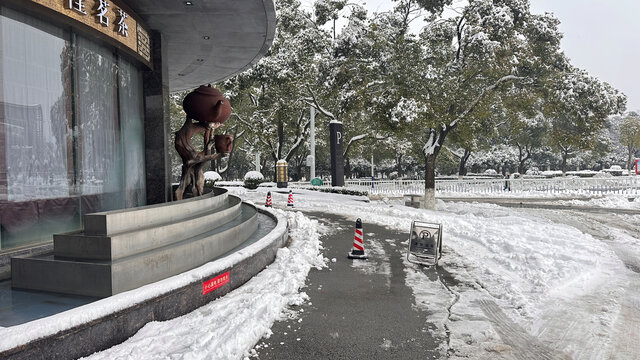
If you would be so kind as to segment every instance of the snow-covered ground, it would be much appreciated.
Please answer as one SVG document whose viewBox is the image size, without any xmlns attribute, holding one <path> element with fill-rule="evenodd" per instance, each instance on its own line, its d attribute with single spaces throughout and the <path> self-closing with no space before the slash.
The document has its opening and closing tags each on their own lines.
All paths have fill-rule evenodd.
<svg viewBox="0 0 640 360">
<path fill-rule="evenodd" d="M 640 258 L 640 243 L 633 232 L 640 228 L 640 221 L 632 214 L 615 220 L 629 226 L 609 227 L 605 221 L 598 223 L 573 213 L 569 215 L 550 211 L 514 210 L 491 204 L 475 203 L 437 202 L 437 211 L 413 209 L 392 201 L 369 202 L 363 197 L 295 190 L 295 208 L 285 212 L 294 224 L 290 247 L 280 250 L 276 262 L 244 286 L 190 314 L 170 321 L 149 323 L 129 341 L 89 358 L 96 359 L 139 358 L 240 358 L 251 355 L 252 348 L 261 337 L 269 335 L 272 321 L 296 314 L 286 306 L 306 300 L 302 287 L 309 269 L 324 265 L 318 233 L 329 231 L 294 210 L 335 213 L 351 219 L 362 218 L 363 222 L 380 224 L 408 235 L 412 219 L 443 223 L 444 254 L 439 267 L 455 279 L 455 284 L 430 280 L 419 266 L 405 261 L 406 284 L 413 289 L 415 305 L 430 311 L 429 321 L 435 325 L 437 336 L 445 340 L 440 350 L 443 357 L 458 358 L 502 359 L 519 358 L 634 359 L 640 351 L 637 344 L 640 333 L 640 282 L 638 278 Z M 268 190 L 272 191 L 273 205 L 285 208 L 288 192 L 262 188 L 250 191 L 237 187 L 229 190 L 261 206 Z M 363 262 L 358 271 L 385 271 L 385 263 L 371 269 Z M 605 207 L 615 207 L 621 204 L 612 199 Z M 385 251 L 374 247 L 370 251 Z"/>
<path fill-rule="evenodd" d="M 322 268 L 327 263 L 320 253 L 321 248 L 316 222 L 309 219 L 300 213 L 288 212 L 290 227 L 291 244 L 287 247 L 280 249 L 274 262 L 244 285 L 224 296 L 188 314 L 168 321 L 148 323 L 135 335 L 123 343 L 104 351 L 94 354 L 85 359 L 237 359 L 249 354 L 249 350 L 264 336 L 269 334 L 270 328 L 274 321 L 285 316 L 296 316 L 291 312 L 286 312 L 287 306 L 300 304 L 308 298 L 305 292 L 299 292 L 311 267 Z"/>
<path fill-rule="evenodd" d="M 599 207 L 608 208 L 631 209 L 635 209 L 640 210 L 640 197 L 632 197 L 621 195 L 611 195 L 602 197 L 585 200 L 561 200 L 557 202 L 558 204 L 582 207 Z"/>
</svg>

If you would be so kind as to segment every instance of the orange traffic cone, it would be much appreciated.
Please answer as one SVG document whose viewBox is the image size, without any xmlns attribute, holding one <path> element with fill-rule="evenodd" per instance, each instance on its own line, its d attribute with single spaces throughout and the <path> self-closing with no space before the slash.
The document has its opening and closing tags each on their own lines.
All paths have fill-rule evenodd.
<svg viewBox="0 0 640 360">
<path fill-rule="evenodd" d="M 288 197 L 288 201 L 287 206 L 292 207 L 294 206 L 293 195 L 292 190 L 290 190 L 289 193 Z"/>
<path fill-rule="evenodd" d="M 265 207 L 272 207 L 272 203 L 271 192 L 268 192 L 267 195 L 265 203 Z"/>
<path fill-rule="evenodd" d="M 355 230 L 355 234 L 353 243 L 353 247 L 351 251 L 348 255 L 348 258 L 353 259 L 367 259 L 364 249 L 362 223 L 360 217 L 356 221 Z"/>
</svg>

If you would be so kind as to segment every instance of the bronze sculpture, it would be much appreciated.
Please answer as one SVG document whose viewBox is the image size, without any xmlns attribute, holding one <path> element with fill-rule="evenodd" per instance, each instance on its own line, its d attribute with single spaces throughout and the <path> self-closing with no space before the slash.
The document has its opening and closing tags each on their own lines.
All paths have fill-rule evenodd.
<svg viewBox="0 0 640 360">
<path fill-rule="evenodd" d="M 204 185 L 203 168 L 206 162 L 217 159 L 230 153 L 233 145 L 233 137 L 229 135 L 214 135 L 215 129 L 221 127 L 231 114 L 231 107 L 228 101 L 218 89 L 203 85 L 187 95 L 183 101 L 183 108 L 186 114 L 186 120 L 182 127 L 175 134 L 175 147 L 183 162 L 182 173 L 179 185 L 175 192 L 175 200 L 182 200 L 186 189 L 191 186 L 193 196 L 203 195 Z M 193 135 L 204 132 L 204 145 L 202 151 L 198 151 L 191 142 Z M 215 144 L 216 154 L 211 154 Z"/>
</svg>

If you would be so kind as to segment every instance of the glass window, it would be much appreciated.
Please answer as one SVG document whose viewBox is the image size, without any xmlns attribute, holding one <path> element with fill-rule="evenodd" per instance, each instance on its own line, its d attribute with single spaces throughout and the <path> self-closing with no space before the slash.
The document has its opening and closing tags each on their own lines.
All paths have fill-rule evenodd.
<svg viewBox="0 0 640 360">
<path fill-rule="evenodd" d="M 117 114 L 116 91 L 116 62 L 115 55 L 112 50 L 78 35 L 76 50 L 76 117 L 78 125 L 79 149 L 78 154 L 81 158 L 79 171 L 80 189 L 82 195 L 95 195 L 83 197 L 83 212 L 100 211 L 124 207 L 124 199 L 122 193 L 123 168 L 120 160 L 119 129 Z"/>
<path fill-rule="evenodd" d="M 146 204 L 145 165 L 144 111 L 142 99 L 142 74 L 135 66 L 124 59 L 120 58 L 118 62 L 119 76 L 119 104 L 121 131 L 121 136 L 123 145 L 125 176 L 126 201 L 125 206 L 130 207 L 140 206 Z"/>
<path fill-rule="evenodd" d="M 32 243 L 52 240 L 52 234 L 81 229 L 81 214 L 144 205 L 146 201 L 144 131 L 141 71 L 133 64 L 117 55 L 113 48 L 22 13 L 2 7 L 0 11 L 0 250 Z"/>
<path fill-rule="evenodd" d="M 53 198 L 69 195 L 68 162 L 67 164 L 69 113 L 69 64 L 67 55 L 69 48 L 68 36 L 61 30 L 35 19 L 11 10 L 3 9 L 0 19 L 2 92 L 0 103 L 0 128 L 4 136 L 4 161 L 5 175 L 6 187 L 0 191 L 7 200 L 18 201 L 32 199 Z"/>
<path fill-rule="evenodd" d="M 69 198 L 73 175 L 73 163 L 70 159 L 72 140 L 70 134 L 71 106 L 70 89 L 69 34 L 61 29 L 31 17 L 3 7 L 0 13 L 0 134 L 0 249 L 51 239 L 51 233 L 67 231 L 79 227 L 78 199 Z"/>
</svg>

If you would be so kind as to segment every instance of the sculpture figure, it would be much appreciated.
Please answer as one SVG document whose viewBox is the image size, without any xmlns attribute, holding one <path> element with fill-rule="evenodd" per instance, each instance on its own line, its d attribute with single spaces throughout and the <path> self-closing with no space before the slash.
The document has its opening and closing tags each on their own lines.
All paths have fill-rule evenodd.
<svg viewBox="0 0 640 360">
<path fill-rule="evenodd" d="M 183 162 L 180 183 L 175 192 L 175 200 L 182 200 L 185 190 L 191 186 L 193 196 L 203 195 L 204 185 L 203 166 L 208 162 L 229 154 L 233 145 L 233 137 L 229 135 L 214 135 L 215 129 L 221 127 L 231 114 L 231 107 L 228 101 L 218 89 L 203 85 L 187 95 L 183 101 L 183 108 L 187 115 L 184 125 L 175 134 L 175 147 Z M 191 142 L 193 135 L 204 132 L 204 145 L 202 151 L 198 151 Z M 216 152 L 212 153 L 214 146 Z"/>
</svg>

